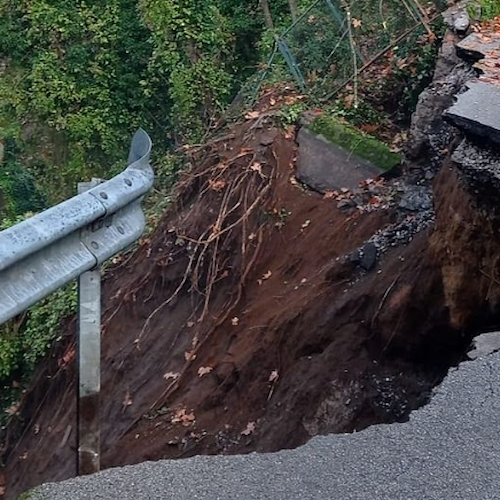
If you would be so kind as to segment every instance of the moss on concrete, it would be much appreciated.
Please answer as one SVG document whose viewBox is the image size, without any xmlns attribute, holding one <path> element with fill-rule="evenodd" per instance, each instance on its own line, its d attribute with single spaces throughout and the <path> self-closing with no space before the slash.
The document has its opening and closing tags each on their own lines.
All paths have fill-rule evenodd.
<svg viewBox="0 0 500 500">
<path fill-rule="evenodd" d="M 340 121 L 337 117 L 322 115 L 315 119 L 309 127 L 312 131 L 323 136 L 328 140 L 347 150 L 349 153 L 366 160 L 382 170 L 387 171 L 401 163 L 401 157 L 399 154 L 392 152 L 388 146 L 375 138 L 353 128 Z"/>
</svg>

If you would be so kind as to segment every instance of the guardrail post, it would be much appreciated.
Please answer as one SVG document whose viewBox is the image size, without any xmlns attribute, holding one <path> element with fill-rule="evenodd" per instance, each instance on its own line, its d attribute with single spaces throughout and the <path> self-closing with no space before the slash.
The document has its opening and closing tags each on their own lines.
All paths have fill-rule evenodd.
<svg viewBox="0 0 500 500">
<path fill-rule="evenodd" d="M 151 139 L 144 130 L 138 129 L 132 140 L 127 167 L 119 174 L 105 182 L 97 180 L 79 186 L 79 194 L 16 225 L 0 232 L 0 325 L 8 321 L 68 283 L 79 278 L 78 339 L 77 441 L 78 445 L 77 471 L 80 475 L 97 472 L 100 467 L 100 431 L 99 398 L 100 388 L 101 284 L 99 266 L 140 238 L 146 226 L 145 216 L 141 206 L 142 199 L 153 185 L 154 173 L 150 163 Z"/>
<path fill-rule="evenodd" d="M 78 282 L 78 336 L 77 340 L 78 352 L 78 395 L 77 410 L 78 448 L 77 471 L 78 475 L 86 475 L 100 471 L 100 356 L 101 312 L 101 275 L 99 267 L 80 275 Z M 78 193 L 80 194 L 98 185 L 101 181 L 95 180 L 89 183 L 78 183 Z M 91 229 L 87 228 L 82 230 L 81 235 L 82 239 L 86 238 Z"/>
</svg>

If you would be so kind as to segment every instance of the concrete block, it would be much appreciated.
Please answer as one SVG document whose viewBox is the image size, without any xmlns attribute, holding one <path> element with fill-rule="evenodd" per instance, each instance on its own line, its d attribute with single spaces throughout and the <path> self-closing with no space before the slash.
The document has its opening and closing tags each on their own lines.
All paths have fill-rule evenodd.
<svg viewBox="0 0 500 500">
<path fill-rule="evenodd" d="M 322 135 L 316 135 L 305 127 L 302 127 L 298 134 L 299 152 L 297 162 L 297 178 L 315 190 L 322 192 L 337 190 L 343 188 L 353 189 L 358 187 L 360 181 L 370 178 L 375 178 L 383 171 L 367 161 L 354 156 L 339 146 L 328 141 Z"/>
</svg>

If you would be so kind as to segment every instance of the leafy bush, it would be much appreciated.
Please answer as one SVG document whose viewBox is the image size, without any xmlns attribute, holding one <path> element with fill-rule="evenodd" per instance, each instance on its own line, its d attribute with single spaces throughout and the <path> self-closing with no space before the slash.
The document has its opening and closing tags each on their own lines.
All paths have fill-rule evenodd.
<svg viewBox="0 0 500 500">
<path fill-rule="evenodd" d="M 28 311 L 25 317 L 0 326 L 0 429 L 10 417 L 6 410 L 18 400 L 22 387 L 22 382 L 28 382 L 37 364 L 46 354 L 59 334 L 62 321 L 76 309 L 77 296 L 75 282 L 57 292 Z"/>
<path fill-rule="evenodd" d="M 149 70 L 152 78 L 143 83 L 149 95 L 164 95 L 171 108 L 170 118 L 177 137 L 186 140 L 199 140 L 229 97 L 232 86 L 232 79 L 227 65 L 230 61 L 230 32 L 227 22 L 215 4 L 201 0 L 174 0 L 167 2 L 160 0 L 140 0 L 141 12 L 145 23 L 151 32 L 151 42 L 155 49 L 149 62 Z"/>
<path fill-rule="evenodd" d="M 0 333 L 0 380 L 5 379 L 12 375 L 14 371 L 18 369 L 20 365 L 21 341 L 15 330 L 8 325 L 3 327 Z"/>
<path fill-rule="evenodd" d="M 42 301 L 31 309 L 28 313 L 25 323 L 20 333 L 21 361 L 26 370 L 31 371 L 36 365 L 37 361 L 43 357 L 51 346 L 53 340 L 56 339 L 59 333 L 62 320 L 76 311 L 77 305 L 77 291 L 76 282 L 73 282 Z"/>
<path fill-rule="evenodd" d="M 14 161 L 9 161 L 5 164 L 0 166 L 0 218 L 11 218 L 28 212 L 41 210 L 45 205 L 44 198 L 36 186 L 33 176 L 21 165 Z"/>
<path fill-rule="evenodd" d="M 279 112 L 279 118 L 282 126 L 287 127 L 291 125 L 295 125 L 299 120 L 302 115 L 307 109 L 307 104 L 302 101 L 298 101 L 294 103 L 287 105 L 286 104 L 282 106 Z"/>
<path fill-rule="evenodd" d="M 135 0 L 107 0 L 91 3 L 81 1 L 69 2 L 62 0 L 23 2 L 11 0 L 0 0 L 0 57 L 5 58 L 8 69 L 0 78 L 2 97 L 0 104 L 0 122 L 23 123 L 34 124 L 36 130 L 29 137 L 30 148 L 22 144 L 25 156 L 33 156 L 39 164 L 35 171 L 39 182 L 48 187 L 47 194 L 54 195 L 54 191 L 49 188 L 57 177 L 82 180 L 90 167 L 95 175 L 106 175 L 106 165 L 126 156 L 129 139 L 134 129 L 139 125 L 147 127 L 150 123 L 145 112 L 154 104 L 145 100 L 139 81 L 147 74 L 147 63 L 152 51 L 148 33 L 137 14 Z M 59 200 L 74 193 L 75 184 L 58 184 Z"/>
<path fill-rule="evenodd" d="M 469 15 L 472 19 L 483 21 L 491 20 L 500 15 L 500 2 L 497 0 L 476 0 L 468 3 L 467 8 Z"/>
</svg>

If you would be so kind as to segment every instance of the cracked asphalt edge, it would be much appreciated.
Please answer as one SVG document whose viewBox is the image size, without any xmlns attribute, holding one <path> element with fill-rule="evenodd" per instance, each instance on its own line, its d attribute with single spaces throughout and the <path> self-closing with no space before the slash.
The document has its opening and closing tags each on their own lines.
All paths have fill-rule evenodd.
<svg viewBox="0 0 500 500">
<path fill-rule="evenodd" d="M 316 437 L 300 448 L 273 453 L 232 456 L 199 456 L 183 460 L 152 462 L 104 471 L 98 474 L 39 487 L 29 493 L 30 500 L 69 500 L 92 499 L 151 500 L 173 498 L 177 500 L 292 499 L 412 500 L 499 499 L 500 483 L 500 436 L 500 352 L 462 363 L 451 370 L 428 405 L 412 413 L 408 423 L 373 426 L 359 433 Z"/>
</svg>

